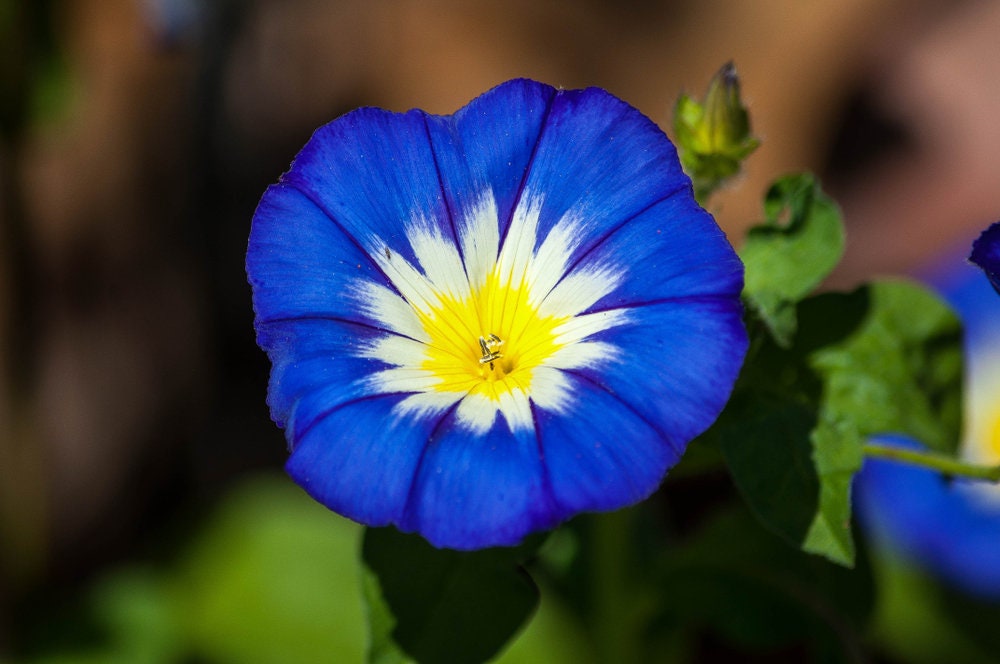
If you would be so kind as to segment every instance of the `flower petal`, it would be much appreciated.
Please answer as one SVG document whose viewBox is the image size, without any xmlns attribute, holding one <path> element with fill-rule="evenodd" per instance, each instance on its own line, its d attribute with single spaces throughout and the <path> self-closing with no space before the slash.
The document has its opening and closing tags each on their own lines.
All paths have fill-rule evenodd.
<svg viewBox="0 0 1000 664">
<path fill-rule="evenodd" d="M 297 438 L 295 431 L 311 423 L 303 420 L 301 413 L 294 423 L 290 422 L 292 410 L 299 401 L 322 390 L 323 407 L 329 409 L 345 401 L 373 394 L 365 381 L 372 372 L 385 367 L 384 363 L 356 356 L 356 348 L 374 343 L 381 335 L 380 331 L 361 325 L 334 320 L 314 319 L 293 319 L 258 325 L 258 342 L 268 353 L 273 364 L 268 389 L 268 402 L 271 408 L 272 419 L 281 426 L 292 423 L 295 427 L 289 430 L 289 445 L 294 447 Z"/>
<path fill-rule="evenodd" d="M 484 191 L 492 191 L 500 233 L 504 232 L 522 193 L 525 177 L 543 130 L 553 98 L 559 93 L 551 87 L 524 78 L 507 82 L 483 94 L 448 118 L 434 117 L 429 124 L 431 138 L 441 175 L 441 185 L 446 194 L 449 207 L 456 219 L 475 218 L 467 212 L 477 209 Z M 464 228 L 455 228 L 462 236 Z"/>
<path fill-rule="evenodd" d="M 668 440 L 664 432 L 634 409 L 634 405 L 583 375 L 567 375 L 574 397 L 559 411 L 536 408 L 538 435 L 557 513 L 563 519 L 581 511 L 600 511 L 620 508 L 646 498 L 657 489 L 666 471 L 680 459 L 683 442 Z"/>
<path fill-rule="evenodd" d="M 528 533 L 553 527 L 566 516 L 553 510 L 534 430 L 511 430 L 501 421 L 483 435 L 468 435 L 451 420 L 457 415 L 452 414 L 442 421 L 426 451 L 415 480 L 406 517 L 399 525 L 404 530 L 421 532 L 432 544 L 451 548 L 470 549 L 517 544 Z"/>
<path fill-rule="evenodd" d="M 608 228 L 605 236 L 596 239 L 587 253 L 580 256 L 571 268 L 574 272 L 591 270 L 620 261 L 620 256 L 628 256 L 627 274 L 616 289 L 594 304 L 594 309 L 618 306 L 630 307 L 645 303 L 707 296 L 733 299 L 741 293 L 743 285 L 743 266 L 722 232 L 709 215 L 688 196 L 675 196 L 652 205 L 636 216 Z"/>
<path fill-rule="evenodd" d="M 614 394 L 648 421 L 656 424 L 671 443 L 679 449 L 710 426 L 724 407 L 739 371 L 748 343 L 740 312 L 725 298 L 705 297 L 701 299 L 683 299 L 625 309 L 628 322 L 594 335 L 593 339 L 618 348 L 620 353 L 606 370 L 581 369 L 577 371 Z"/>
<path fill-rule="evenodd" d="M 969 260 L 983 269 L 995 289 L 1000 293 L 1000 221 L 993 224 L 983 232 L 979 238 L 974 242 L 971 255 Z"/>
<path fill-rule="evenodd" d="M 442 223 L 449 217 L 441 193 L 438 171 L 430 145 L 425 112 L 417 110 L 399 114 L 373 108 L 362 108 L 347 114 L 317 130 L 296 158 L 289 172 L 282 177 L 282 182 L 300 190 L 355 242 L 371 254 L 379 254 L 387 248 L 402 253 L 410 263 L 416 264 L 416 256 L 405 240 L 405 223 L 415 217 Z"/>
<path fill-rule="evenodd" d="M 881 459 L 867 459 L 855 482 L 859 512 L 866 526 L 876 534 L 882 543 L 913 561 L 918 561 L 967 593 L 996 599 L 1000 595 L 1000 503 L 976 496 L 970 482 L 956 481 L 950 482 L 935 471 Z M 921 448 L 915 441 L 896 436 L 883 438 L 882 442 L 904 447 Z"/>
<path fill-rule="evenodd" d="M 543 238 L 559 223 L 573 221 L 578 236 L 573 256 L 577 257 L 585 253 L 610 231 L 660 201 L 679 195 L 691 196 L 690 181 L 682 172 L 674 148 L 659 127 L 633 107 L 599 88 L 559 91 L 553 101 L 523 189 L 533 195 L 544 195 L 539 221 L 539 237 Z"/>
<path fill-rule="evenodd" d="M 347 517 L 372 526 L 380 526 L 401 522 L 406 507 L 411 485 L 424 448 L 437 425 L 433 418 L 405 420 L 393 415 L 393 409 L 404 397 L 400 395 L 381 395 L 342 403 L 320 416 L 310 412 L 314 422 L 312 426 L 296 432 L 297 444 L 286 465 L 287 472 L 314 498 L 331 509 Z"/>
<path fill-rule="evenodd" d="M 378 325 L 377 320 L 365 315 L 350 298 L 345 296 L 359 279 L 381 279 L 379 272 L 369 256 L 356 245 L 348 235 L 299 190 L 279 183 L 266 191 L 256 211 L 250 237 L 246 262 L 250 281 L 253 288 L 253 301 L 258 323 L 291 318 L 314 317 L 331 317 Z"/>
</svg>

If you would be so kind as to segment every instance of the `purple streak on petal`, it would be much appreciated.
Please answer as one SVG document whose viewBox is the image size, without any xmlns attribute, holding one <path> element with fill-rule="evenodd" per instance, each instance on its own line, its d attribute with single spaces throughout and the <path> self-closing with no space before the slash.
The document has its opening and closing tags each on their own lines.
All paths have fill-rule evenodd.
<svg viewBox="0 0 1000 664">
<path fill-rule="evenodd" d="M 706 430 L 715 420 L 727 402 L 748 345 L 740 307 L 727 298 L 698 297 L 694 299 L 642 305 L 628 309 L 628 322 L 594 335 L 592 340 L 607 342 L 618 349 L 618 354 L 599 370 L 587 370 L 588 374 L 634 408 L 681 446 Z"/>
<path fill-rule="evenodd" d="M 614 263 L 621 256 L 627 256 L 626 277 L 618 288 L 594 304 L 590 311 L 619 306 L 633 306 L 675 298 L 708 296 L 728 299 L 733 307 L 741 310 L 740 295 L 743 285 L 743 265 L 712 218 L 688 196 L 673 196 L 643 211 L 628 224 L 608 235 L 581 256 L 577 269 L 585 269 Z"/>
<path fill-rule="evenodd" d="M 341 404 L 320 417 L 302 434 L 286 465 L 287 472 L 314 498 L 336 512 L 367 525 L 381 526 L 400 523 L 417 463 L 437 422 L 434 418 L 409 418 L 404 420 L 394 415 L 394 409 L 405 396 L 401 395 L 378 395 Z M 296 407 L 310 407 L 307 402 Z"/>
<path fill-rule="evenodd" d="M 555 502 L 561 520 L 581 511 L 607 511 L 633 504 L 647 497 L 657 489 L 666 471 L 678 461 L 679 455 L 658 430 L 631 409 L 622 408 L 618 399 L 605 387 L 568 375 L 574 386 L 573 397 L 565 412 L 538 411 L 538 427 Z"/>
<path fill-rule="evenodd" d="M 539 224 L 539 238 L 543 237 L 569 211 L 584 224 L 580 229 L 579 246 L 571 260 L 584 253 L 612 227 L 619 225 L 622 220 L 637 215 L 652 202 L 685 190 L 690 191 L 690 181 L 681 171 L 675 149 L 660 129 L 638 110 L 600 89 L 590 88 L 583 90 L 561 90 L 556 94 L 525 185 L 527 191 L 544 197 Z"/>
<path fill-rule="evenodd" d="M 669 192 L 657 199 L 650 202 L 646 207 L 623 219 L 617 224 L 607 227 L 603 232 L 596 235 L 592 244 L 585 250 L 581 252 L 568 264 L 566 272 L 567 275 L 578 269 L 589 257 L 619 231 L 654 208 L 670 200 L 684 185 L 679 185 L 678 189 Z"/>
<path fill-rule="evenodd" d="M 337 222 L 304 193 L 287 185 L 279 184 L 268 187 L 254 215 L 246 260 L 249 281 L 253 287 L 253 303 L 258 326 L 271 320 L 320 315 L 345 319 L 376 326 L 380 323 L 363 315 L 352 298 L 344 297 L 344 293 L 359 279 L 388 284 L 388 280 L 371 258 Z"/>
<path fill-rule="evenodd" d="M 602 381 L 600 372 L 581 370 L 568 370 L 564 372 L 567 376 L 572 376 L 578 381 L 586 384 L 590 387 L 604 392 L 621 407 L 646 424 L 649 428 L 657 433 L 679 459 L 685 450 L 687 440 L 675 440 L 673 433 L 664 427 L 664 423 L 650 419 L 631 403 L 626 400 L 612 388 Z"/>
<path fill-rule="evenodd" d="M 380 242 L 384 242 L 415 265 L 416 259 L 404 233 L 405 225 L 416 215 L 442 224 L 446 217 L 433 156 L 428 140 L 424 111 L 415 110 L 400 114 L 373 108 L 362 108 L 347 114 L 317 130 L 299 154 L 282 180 L 304 191 L 359 244 L 369 253 L 381 251 Z"/>
<path fill-rule="evenodd" d="M 419 531 L 434 545 L 459 549 L 474 549 L 518 544 L 528 533 L 552 527 L 566 516 L 551 511 L 533 430 L 510 431 L 503 417 L 499 417 L 489 431 L 482 434 L 472 434 L 455 424 L 453 411 L 439 425 L 427 447 L 423 462 L 417 471 L 411 499 L 400 529 Z"/>
<path fill-rule="evenodd" d="M 521 198 L 543 136 L 557 91 L 550 86 L 525 79 L 517 79 L 499 85 L 471 102 L 453 116 L 461 143 L 461 155 L 468 169 L 470 180 L 474 184 L 471 194 L 478 195 L 480 186 L 490 186 L 496 198 L 500 227 L 501 247 L 514 212 Z M 453 196 L 461 196 L 462 189 L 452 187 Z"/>
<path fill-rule="evenodd" d="M 258 343 L 268 353 L 273 365 L 268 386 L 268 398 L 272 419 L 281 426 L 291 425 L 292 410 L 297 402 L 310 395 L 328 388 L 335 388 L 340 394 L 336 397 L 326 395 L 334 403 L 364 394 L 357 381 L 386 366 L 377 360 L 355 357 L 353 352 L 357 345 L 366 343 L 382 335 L 376 330 L 356 323 L 322 319 L 294 319 L 285 321 L 258 325 Z M 291 429 L 288 433 L 290 445 L 294 446 L 295 438 Z"/>
<path fill-rule="evenodd" d="M 422 498 L 418 489 L 418 479 L 424 466 L 428 450 L 433 443 L 441 434 L 441 428 L 452 419 L 455 411 L 461 403 L 459 399 L 438 418 L 437 423 L 428 437 L 428 442 L 423 449 L 414 471 L 414 475 L 408 491 L 400 522 L 403 528 L 414 520 L 414 515 L 417 511 L 417 507 Z M 417 527 L 411 530 L 419 530 Z"/>
<path fill-rule="evenodd" d="M 435 147 L 430 124 L 433 120 L 450 127 L 453 123 L 450 118 L 437 118 L 425 114 L 424 119 L 424 127 L 434 166 L 441 200 L 444 207 L 447 224 L 445 228 L 461 254 L 461 247 L 453 209 L 446 188 L 438 151 Z"/>
</svg>

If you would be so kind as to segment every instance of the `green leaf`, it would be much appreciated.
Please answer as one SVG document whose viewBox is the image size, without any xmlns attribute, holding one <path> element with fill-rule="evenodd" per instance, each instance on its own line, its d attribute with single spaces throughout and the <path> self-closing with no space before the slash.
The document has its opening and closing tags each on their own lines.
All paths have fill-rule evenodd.
<svg viewBox="0 0 1000 664">
<path fill-rule="evenodd" d="M 802 546 L 819 510 L 820 478 L 812 459 L 813 445 L 811 434 L 818 424 L 816 409 L 807 400 L 795 398 L 792 394 L 753 389 L 741 389 L 734 395 L 718 427 L 719 442 L 736 485 L 752 510 L 764 524 L 796 546 Z"/>
<path fill-rule="evenodd" d="M 962 373 L 961 324 L 949 307 L 925 287 L 905 281 L 884 281 L 847 295 L 831 294 L 818 297 L 801 308 L 802 326 L 811 328 L 806 336 L 815 339 L 830 323 L 830 318 L 846 308 L 856 308 L 859 300 L 867 300 L 867 314 L 855 331 L 840 342 L 809 350 L 809 364 L 824 381 L 823 411 L 831 418 L 853 422 L 862 436 L 890 432 L 907 434 L 940 451 L 953 454 L 960 438 L 962 407 Z"/>
<path fill-rule="evenodd" d="M 781 348 L 773 338 L 763 339 L 751 361 L 745 367 L 733 396 L 716 427 L 716 435 L 734 481 L 752 511 L 765 526 L 795 546 L 843 565 L 852 566 L 854 554 L 850 531 L 850 479 L 861 464 L 862 442 L 851 422 L 828 416 L 822 409 L 824 386 L 822 378 L 808 363 L 808 350 L 801 347 L 804 339 L 821 347 L 842 341 L 859 326 L 867 310 L 865 303 L 850 299 L 834 311 L 821 307 L 817 310 L 828 313 L 836 320 L 815 331 L 810 327 L 794 348 Z"/>
<path fill-rule="evenodd" d="M 538 542 L 534 540 L 517 548 L 499 548 L 468 552 L 437 549 L 418 536 L 403 534 L 391 528 L 367 529 L 363 545 L 363 561 L 374 578 L 366 583 L 366 593 L 371 604 L 369 609 L 371 641 L 369 661 L 382 663 L 406 661 L 392 658 L 404 654 L 422 663 L 448 662 L 456 664 L 482 662 L 494 656 L 523 625 L 538 605 L 538 589 L 519 563 L 532 554 Z M 372 596 L 377 587 L 381 597 Z"/>
<path fill-rule="evenodd" d="M 813 449 L 812 460 L 820 480 L 820 491 L 818 509 L 802 544 L 803 551 L 825 556 L 832 561 L 848 567 L 854 566 L 854 548 L 851 532 L 851 486 L 854 474 L 860 469 L 863 461 L 863 440 L 851 423 L 823 421 L 812 433 L 810 440 Z"/>
<path fill-rule="evenodd" d="M 792 345 L 781 348 L 776 339 L 762 340 L 751 362 L 746 366 L 729 405 L 714 430 L 734 481 L 752 510 L 768 528 L 798 547 L 849 567 L 853 563 L 850 492 L 853 475 L 862 466 L 864 438 L 874 434 L 890 432 L 909 434 L 945 452 L 954 449 L 960 428 L 962 368 L 959 322 L 943 303 L 930 292 L 912 283 L 880 282 L 847 294 L 825 294 L 802 301 L 793 313 L 800 327 Z"/>
<path fill-rule="evenodd" d="M 384 600 L 377 576 L 369 568 L 363 568 L 363 593 L 369 630 L 369 639 L 367 661 L 371 664 L 410 664 L 414 661 L 403 652 L 392 638 L 392 632 L 396 623 L 394 616 Z"/>
<path fill-rule="evenodd" d="M 766 221 L 750 230 L 739 255 L 745 264 L 745 282 L 744 295 L 749 307 L 758 314 L 781 346 L 789 347 L 796 331 L 795 304 L 814 290 L 839 262 L 844 248 L 844 235 L 840 212 L 834 202 L 821 191 L 813 176 L 806 174 L 785 176 L 776 181 L 766 194 L 764 208 Z"/>
<path fill-rule="evenodd" d="M 794 545 L 846 566 L 853 565 L 854 553 L 850 530 L 850 483 L 862 460 L 862 441 L 849 427 L 821 421 L 816 404 L 790 393 L 770 392 L 758 389 L 741 390 L 733 413 L 728 415 L 719 431 L 720 443 L 735 482 L 750 507 L 765 525 Z"/>
</svg>

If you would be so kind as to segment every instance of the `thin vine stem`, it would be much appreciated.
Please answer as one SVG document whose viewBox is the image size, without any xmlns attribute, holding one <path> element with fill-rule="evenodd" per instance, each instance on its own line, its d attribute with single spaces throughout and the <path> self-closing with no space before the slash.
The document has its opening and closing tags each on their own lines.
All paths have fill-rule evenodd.
<svg viewBox="0 0 1000 664">
<path fill-rule="evenodd" d="M 935 452 L 916 450 L 874 443 L 868 443 L 863 446 L 864 454 L 869 457 L 882 458 L 911 464 L 937 470 L 946 475 L 956 477 L 984 480 L 996 483 L 1000 481 L 1000 465 L 991 466 L 969 463 Z"/>
<path fill-rule="evenodd" d="M 615 662 L 623 664 L 636 664 L 641 661 L 637 649 L 637 627 L 634 620 L 635 594 L 630 586 L 629 571 L 629 550 L 630 536 L 636 516 L 636 509 L 624 509 L 614 512 L 597 515 L 593 522 L 592 545 L 593 558 L 592 583 L 594 614 L 593 631 L 598 661 L 604 664 Z"/>
</svg>

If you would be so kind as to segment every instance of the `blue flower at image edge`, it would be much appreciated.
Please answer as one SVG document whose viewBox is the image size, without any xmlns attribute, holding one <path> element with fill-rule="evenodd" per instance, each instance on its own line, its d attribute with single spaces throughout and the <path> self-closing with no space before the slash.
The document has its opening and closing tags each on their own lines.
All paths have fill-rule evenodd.
<svg viewBox="0 0 1000 664">
<path fill-rule="evenodd" d="M 983 269 L 994 288 L 1000 294 L 1000 221 L 993 224 L 974 242 L 970 261 Z"/>
<path fill-rule="evenodd" d="M 858 510 L 863 522 L 882 545 L 911 560 L 965 593 L 1000 600 L 1000 487 L 969 480 L 948 480 L 938 472 L 888 460 L 867 459 L 855 485 Z M 983 279 L 982 273 L 954 257 L 927 279 L 953 307 L 963 321 L 966 373 L 966 411 L 963 456 L 979 463 L 1000 463 L 1000 299 L 989 283 L 996 285 L 1000 256 L 1000 224 L 993 224 L 974 245 L 970 260 L 984 269 L 991 280 Z M 897 436 L 886 436 L 881 442 L 903 447 L 922 448 L 918 442 Z"/>
<path fill-rule="evenodd" d="M 672 145 L 657 126 L 635 109 L 601 89 L 561 90 L 527 80 L 514 80 L 482 95 L 451 116 L 361 108 L 319 128 L 278 183 L 266 190 L 253 219 L 247 258 L 259 343 L 273 362 L 268 398 L 273 419 L 286 430 L 291 453 L 286 469 L 318 502 L 360 523 L 418 532 L 437 546 L 466 549 L 515 544 L 531 532 L 550 528 L 581 511 L 613 510 L 650 496 L 690 441 L 713 422 L 727 401 L 747 348 L 741 317 L 742 265 L 711 216 L 697 205 Z"/>
<path fill-rule="evenodd" d="M 972 481 L 951 481 L 935 471 L 884 459 L 867 459 L 856 483 L 858 509 L 866 529 L 874 533 L 880 544 L 916 563 L 964 592 L 986 598 L 1000 598 L 1000 500 L 992 501 L 978 492 Z M 900 447 L 923 449 L 921 445 L 907 438 L 887 436 L 878 441 Z"/>
</svg>

